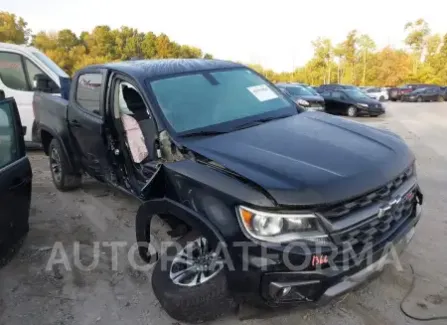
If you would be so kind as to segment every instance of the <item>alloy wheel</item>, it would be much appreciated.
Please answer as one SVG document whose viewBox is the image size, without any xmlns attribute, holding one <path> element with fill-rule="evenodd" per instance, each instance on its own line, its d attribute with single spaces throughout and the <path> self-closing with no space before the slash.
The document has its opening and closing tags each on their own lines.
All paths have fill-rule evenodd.
<svg viewBox="0 0 447 325">
<path fill-rule="evenodd" d="M 52 148 L 50 156 L 50 166 L 52 174 L 54 178 L 57 182 L 60 182 L 62 177 L 62 173 L 61 162 L 60 156 L 56 148 Z"/>
<path fill-rule="evenodd" d="M 224 266 L 224 261 L 215 253 L 209 247 L 207 239 L 203 237 L 200 237 L 189 243 L 174 257 L 171 267 L 169 276 L 173 283 L 180 286 L 191 287 L 205 283 L 221 272 Z"/>
<path fill-rule="evenodd" d="M 347 113 L 349 117 L 355 117 L 356 115 L 356 108 L 352 106 L 350 108 L 349 106 Z"/>
</svg>

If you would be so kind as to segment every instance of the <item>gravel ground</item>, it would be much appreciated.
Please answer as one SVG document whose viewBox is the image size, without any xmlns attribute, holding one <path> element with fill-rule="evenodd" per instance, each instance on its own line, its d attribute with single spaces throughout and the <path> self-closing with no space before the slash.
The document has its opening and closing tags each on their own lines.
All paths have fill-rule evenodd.
<svg viewBox="0 0 447 325">
<path fill-rule="evenodd" d="M 31 230 L 20 252 L 8 266 L 0 270 L 0 325 L 49 324 L 79 325 L 96 324 L 130 324 L 179 325 L 162 311 L 151 289 L 151 270 L 131 268 L 128 261 L 133 259 L 131 247 L 134 242 L 134 218 L 139 203 L 94 181 L 86 181 L 82 190 L 66 193 L 56 191 L 51 181 L 47 159 L 42 153 L 34 151 L 29 154 L 34 169 L 34 179 L 31 215 Z M 420 182 L 425 195 L 424 215 L 417 228 L 415 236 L 407 250 L 401 257 L 403 272 L 389 266 L 380 277 L 368 285 L 337 300 L 323 308 L 308 310 L 291 310 L 274 315 L 267 315 L 245 308 L 240 314 L 216 321 L 212 324 L 247 324 L 268 325 L 297 324 L 366 325 L 419 324 L 419 322 L 406 317 L 399 311 L 399 303 L 411 284 L 410 263 L 414 268 L 417 278 L 415 290 L 403 306 L 413 315 L 419 317 L 447 314 L 447 262 L 445 251 L 447 244 L 447 103 L 427 103 L 421 104 L 389 103 L 387 114 L 378 118 L 358 118 L 360 122 L 374 126 L 389 129 L 401 135 L 413 149 L 418 159 L 418 170 Z M 79 259 L 85 267 L 94 260 L 92 255 L 95 245 L 100 254 L 98 265 L 90 270 L 82 270 L 74 264 Z M 115 257 L 106 243 L 112 241 L 121 241 L 124 247 L 118 250 L 117 265 L 113 265 Z M 66 263 L 47 268 L 55 243 L 59 243 L 58 254 L 53 256 Z M 164 236 L 165 227 L 161 223 L 156 227 L 160 237 Z M 447 324 L 445 320 L 429 324 Z"/>
</svg>

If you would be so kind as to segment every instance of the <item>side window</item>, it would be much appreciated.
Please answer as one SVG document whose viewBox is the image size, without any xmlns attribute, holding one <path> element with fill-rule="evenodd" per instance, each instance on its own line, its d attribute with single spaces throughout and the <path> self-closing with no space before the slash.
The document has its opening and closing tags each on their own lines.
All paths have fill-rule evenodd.
<svg viewBox="0 0 447 325">
<path fill-rule="evenodd" d="M 29 87 L 26 79 L 21 57 L 19 54 L 3 52 L 0 52 L 0 77 L 4 85 L 9 88 L 16 90 L 28 91 Z"/>
<path fill-rule="evenodd" d="M 332 97 L 335 98 L 339 99 L 342 98 L 342 94 L 341 93 L 337 91 L 333 91 L 331 94 Z"/>
<path fill-rule="evenodd" d="M 13 115 L 13 111 L 11 106 L 9 102 L 3 101 L 5 102 L 0 102 L 0 168 L 2 168 L 18 159 L 19 152 L 18 149 L 18 140 L 16 134 L 15 125 Z"/>
<path fill-rule="evenodd" d="M 32 62 L 30 60 L 26 59 L 25 60 L 25 64 L 28 74 L 28 79 L 29 85 L 34 85 L 35 76 L 41 74 L 41 75 L 45 75 L 49 80 L 51 80 L 43 71 Z M 60 92 L 60 90 L 58 86 L 53 82 L 51 82 L 51 92 L 55 93 Z M 34 86 L 31 87 L 34 89 Z"/>
<path fill-rule="evenodd" d="M 101 116 L 101 93 L 103 82 L 102 78 L 102 74 L 98 73 L 87 73 L 79 76 L 77 86 L 75 98 L 77 103 L 84 109 L 91 113 L 96 115 Z"/>
<path fill-rule="evenodd" d="M 144 102 L 140 94 L 133 85 L 125 81 L 118 80 L 115 88 L 114 95 L 114 111 L 115 117 L 120 117 L 124 115 L 128 115 L 134 117 L 137 121 L 141 121 L 149 119 L 150 115 Z"/>
</svg>

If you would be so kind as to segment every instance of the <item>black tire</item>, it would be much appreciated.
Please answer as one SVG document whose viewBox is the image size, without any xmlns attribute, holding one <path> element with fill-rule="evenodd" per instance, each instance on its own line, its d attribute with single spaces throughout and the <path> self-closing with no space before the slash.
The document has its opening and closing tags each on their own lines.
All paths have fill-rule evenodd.
<svg viewBox="0 0 447 325">
<path fill-rule="evenodd" d="M 69 167 L 68 163 L 67 158 L 64 154 L 60 144 L 57 139 L 53 139 L 50 144 L 49 148 L 50 168 L 53 181 L 56 188 L 61 191 L 68 191 L 76 189 L 80 187 L 82 180 L 82 176 L 79 174 L 74 174 L 68 173 Z M 59 175 L 57 174 L 53 165 L 52 159 L 56 159 L 55 154 L 57 152 L 59 160 L 59 170 L 58 168 Z"/>
<path fill-rule="evenodd" d="M 346 115 L 350 117 L 356 117 L 358 115 L 357 108 L 354 106 L 350 106 L 346 111 Z"/>
<path fill-rule="evenodd" d="M 423 101 L 421 97 L 418 97 L 417 99 L 417 103 L 418 101 L 419 103 Z"/>
<path fill-rule="evenodd" d="M 214 320 L 231 312 L 236 306 L 230 294 L 227 283 L 227 278 L 225 272 L 224 268 L 212 278 L 206 282 L 192 287 L 186 287 L 175 284 L 170 277 L 170 271 L 172 263 L 172 257 L 163 263 L 163 258 L 176 256 L 178 250 L 173 246 L 171 246 L 157 263 L 153 271 L 152 278 L 152 287 L 155 294 L 161 305 L 170 317 L 180 322 L 193 323 L 200 323 Z M 184 248 L 186 243 L 198 238 L 199 234 L 191 232 L 177 241 Z M 166 270 L 162 270 L 162 265 L 166 265 Z"/>
<path fill-rule="evenodd" d="M 398 100 L 395 98 L 391 98 L 391 101 L 396 102 Z"/>
</svg>

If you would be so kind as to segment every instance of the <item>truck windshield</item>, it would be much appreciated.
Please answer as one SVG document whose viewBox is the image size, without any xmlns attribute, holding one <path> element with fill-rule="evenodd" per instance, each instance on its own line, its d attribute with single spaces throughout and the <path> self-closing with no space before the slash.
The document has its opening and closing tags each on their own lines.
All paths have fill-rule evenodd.
<svg viewBox="0 0 447 325">
<path fill-rule="evenodd" d="M 150 82 L 150 86 L 164 116 L 175 132 L 181 135 L 204 129 L 216 131 L 215 126 L 220 125 L 219 131 L 230 131 L 240 125 L 259 120 L 263 120 L 297 114 L 296 108 L 277 89 L 273 87 L 258 75 L 249 69 L 243 68 L 202 72 L 160 79 Z"/>
<path fill-rule="evenodd" d="M 32 51 L 33 55 L 36 57 L 50 69 L 57 75 L 60 77 L 69 78 L 69 75 L 64 71 L 53 61 L 48 57 L 42 53 L 40 52 L 36 52 Z"/>
</svg>

